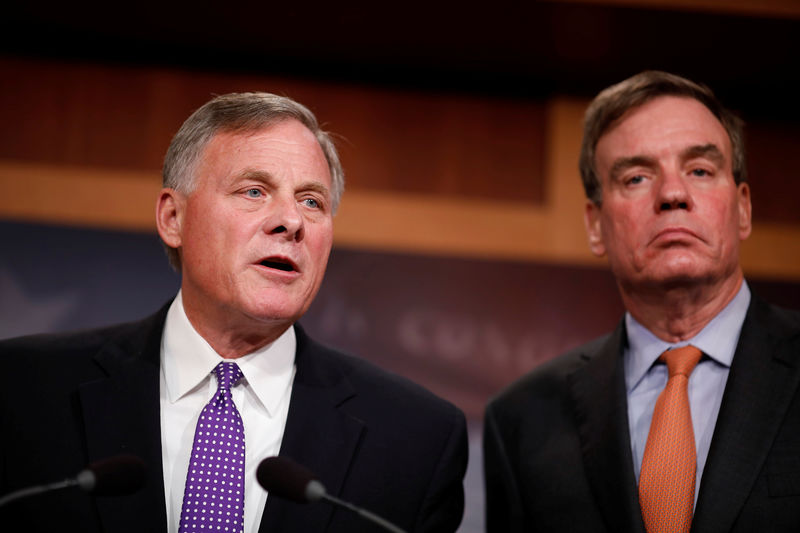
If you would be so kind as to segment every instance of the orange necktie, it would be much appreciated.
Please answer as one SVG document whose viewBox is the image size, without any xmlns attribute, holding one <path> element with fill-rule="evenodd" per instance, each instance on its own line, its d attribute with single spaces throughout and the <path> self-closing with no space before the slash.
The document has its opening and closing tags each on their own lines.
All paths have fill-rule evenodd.
<svg viewBox="0 0 800 533">
<path fill-rule="evenodd" d="M 696 468 L 696 450 L 688 397 L 688 378 L 702 356 L 700 350 L 693 346 L 686 346 L 681 348 L 666 351 L 659 358 L 668 365 L 669 380 L 657 400 L 644 453 L 639 483 L 639 496 L 645 527 L 648 533 L 663 533 L 689 532 L 693 514 Z"/>
</svg>

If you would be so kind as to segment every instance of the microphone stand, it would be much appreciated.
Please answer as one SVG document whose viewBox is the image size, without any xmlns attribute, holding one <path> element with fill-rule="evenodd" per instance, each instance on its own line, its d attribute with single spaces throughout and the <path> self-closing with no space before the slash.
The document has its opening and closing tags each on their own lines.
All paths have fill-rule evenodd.
<svg viewBox="0 0 800 533">
<path fill-rule="evenodd" d="M 0 498 L 0 507 L 14 501 L 25 497 L 61 489 L 77 486 L 79 485 L 79 479 L 71 478 L 62 481 L 21 489 L 10 493 Z"/>
<path fill-rule="evenodd" d="M 327 492 L 320 495 L 320 498 L 325 500 L 334 505 L 342 507 L 347 509 L 376 524 L 381 526 L 386 530 L 392 533 L 406 533 L 405 531 L 377 515 L 367 510 L 354 505 L 330 495 Z"/>
</svg>

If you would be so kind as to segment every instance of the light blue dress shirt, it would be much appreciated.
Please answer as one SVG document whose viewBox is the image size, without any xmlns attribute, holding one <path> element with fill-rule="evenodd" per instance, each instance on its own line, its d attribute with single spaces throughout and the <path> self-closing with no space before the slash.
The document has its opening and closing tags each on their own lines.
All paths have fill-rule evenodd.
<svg viewBox="0 0 800 533">
<path fill-rule="evenodd" d="M 750 300 L 750 290 L 744 281 L 737 294 L 722 311 L 693 338 L 673 344 L 661 340 L 633 318 L 630 313 L 626 313 L 625 318 L 628 340 L 628 346 L 624 354 L 624 366 L 628 407 L 628 415 L 635 474 L 638 483 L 644 451 L 656 401 L 668 379 L 667 366 L 656 361 L 665 350 L 691 344 L 700 349 L 704 354 L 689 378 L 688 391 L 697 455 L 697 469 L 695 495 L 696 504 L 701 480 L 731 364 Z"/>
</svg>

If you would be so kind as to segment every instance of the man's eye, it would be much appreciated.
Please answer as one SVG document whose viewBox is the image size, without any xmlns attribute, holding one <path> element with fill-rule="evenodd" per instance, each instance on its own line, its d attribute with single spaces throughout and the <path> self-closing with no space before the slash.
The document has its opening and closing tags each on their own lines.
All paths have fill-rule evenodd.
<svg viewBox="0 0 800 533">
<path fill-rule="evenodd" d="M 691 174 L 698 177 L 702 177 L 710 175 L 710 174 L 707 170 L 700 168 L 696 168 L 698 169 L 692 169 Z"/>
<path fill-rule="evenodd" d="M 262 192 L 259 189 L 253 188 L 245 190 L 245 195 L 250 198 L 259 198 L 262 196 Z"/>
<path fill-rule="evenodd" d="M 311 208 L 318 209 L 320 206 L 319 202 L 316 199 L 312 198 L 306 198 L 302 200 L 302 201 L 306 206 Z"/>
<path fill-rule="evenodd" d="M 633 185 L 641 183 L 644 181 L 644 177 L 640 175 L 636 175 L 628 179 L 627 183 L 629 184 L 633 184 Z"/>
</svg>

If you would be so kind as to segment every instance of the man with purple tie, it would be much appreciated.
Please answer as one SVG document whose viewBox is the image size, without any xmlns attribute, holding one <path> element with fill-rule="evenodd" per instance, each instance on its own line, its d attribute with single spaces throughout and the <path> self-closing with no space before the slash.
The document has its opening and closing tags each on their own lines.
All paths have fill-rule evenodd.
<svg viewBox="0 0 800 533">
<path fill-rule="evenodd" d="M 101 498 L 68 489 L 11 504 L 3 511 L 29 531 L 187 532 L 191 531 L 344 532 L 376 530 L 357 515 L 322 504 L 305 506 L 267 494 L 258 484 L 255 473 L 261 459 L 280 454 L 309 468 L 332 494 L 369 510 L 409 531 L 455 531 L 461 521 L 467 450 L 465 419 L 458 409 L 411 382 L 314 342 L 296 322 L 306 312 L 322 282 L 333 240 L 333 218 L 345 184 L 336 149 L 309 109 L 289 99 L 266 93 L 242 93 L 217 96 L 190 116 L 175 136 L 164 159 L 164 187 L 157 200 L 156 225 L 172 265 L 182 274 L 181 288 L 175 298 L 154 315 L 138 322 L 85 332 L 14 339 L 0 343 L 0 353 L 7 376 L 25 376 L 1 390 L 0 405 L 5 436 L 0 449 L 0 493 L 72 475 L 92 461 L 122 453 L 138 455 L 148 466 L 145 488 L 132 495 Z"/>
</svg>

